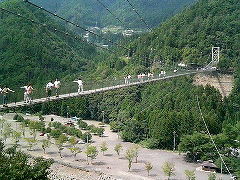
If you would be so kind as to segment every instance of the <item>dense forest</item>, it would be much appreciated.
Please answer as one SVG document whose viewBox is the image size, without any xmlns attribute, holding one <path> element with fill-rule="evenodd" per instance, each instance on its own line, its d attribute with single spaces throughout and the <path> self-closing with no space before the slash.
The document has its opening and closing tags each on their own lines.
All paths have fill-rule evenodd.
<svg viewBox="0 0 240 180">
<path fill-rule="evenodd" d="M 145 25 L 138 19 L 135 13 L 130 6 L 126 0 L 119 0 L 121 1 L 113 0 L 101 0 L 102 3 L 108 7 L 110 11 L 114 12 L 115 15 L 121 19 L 124 24 L 119 22 L 99 3 L 95 0 L 91 0 L 87 1 L 83 0 L 47 0 L 49 1 L 41 0 L 34 0 L 32 1 L 46 8 L 59 13 L 68 19 L 73 21 L 82 25 L 91 26 L 96 26 L 102 27 L 112 25 L 124 26 L 126 28 L 137 28 L 146 29 Z M 183 7 L 188 6 L 196 0 L 173 0 L 169 1 L 163 0 L 134 0 L 130 1 L 143 17 L 152 28 L 157 26 L 168 18 L 180 11 Z"/>
<path fill-rule="evenodd" d="M 133 63 L 141 64 L 147 67 L 151 66 L 153 62 L 159 62 L 169 64 L 182 61 L 186 63 L 188 62 L 195 63 L 205 64 L 211 60 L 211 46 L 219 46 L 221 49 L 221 60 L 219 65 L 224 71 L 230 67 L 236 67 L 236 64 L 239 60 L 239 47 L 240 31 L 238 27 L 240 26 L 239 16 L 240 10 L 240 2 L 237 0 L 201 0 L 183 12 L 164 22 L 161 26 L 151 33 L 142 36 L 128 45 L 132 50 L 128 52 L 132 59 Z"/>
<path fill-rule="evenodd" d="M 37 10 L 18 0 L 8 1 L 0 4 L 0 7 L 4 7 L 8 10 L 18 13 L 37 22 L 45 23 L 47 26 L 44 27 L 33 23 L 28 20 L 15 16 L 4 11 L 1 11 L 0 28 L 0 32 L 1 36 L 0 41 L 0 72 L 1 86 L 6 85 L 11 86 L 12 89 L 31 83 L 37 88 L 44 87 L 46 82 L 54 79 L 55 78 L 63 78 L 71 74 L 71 80 L 79 75 L 84 76 L 85 73 L 95 69 L 96 63 L 103 60 L 108 54 L 108 52 L 103 52 L 85 42 L 82 42 L 79 36 L 79 40 L 69 37 L 62 33 L 54 32 L 55 28 L 61 31 L 74 35 L 72 32 L 59 25 L 42 12 Z M 49 24 L 52 28 L 48 28 Z"/>
<path fill-rule="evenodd" d="M 90 118 L 103 121 L 102 110 L 105 114 L 104 121 L 110 123 L 112 130 L 120 133 L 123 140 L 142 144 L 144 146 L 150 148 L 173 149 L 173 139 L 175 135 L 179 151 L 187 152 L 187 160 L 192 161 L 213 159 L 219 166 L 220 160 L 207 133 L 200 115 L 197 100 L 198 95 L 203 115 L 211 133 L 231 172 L 240 174 L 239 155 L 235 149 L 239 149 L 240 135 L 240 63 L 239 45 L 240 33 L 239 25 L 240 2 L 236 0 L 200 0 L 199 2 L 164 23 L 152 33 L 148 33 L 136 39 L 126 40 L 122 43 L 129 48 L 130 52 L 116 48 L 120 57 L 109 55 L 107 59 L 105 54 L 98 55 L 96 49 L 84 43 L 80 44 L 55 34 L 48 30 L 36 27 L 22 20 L 4 13 L 0 23 L 0 30 L 3 35 L 0 39 L 0 69 L 0 77 L 2 81 L 10 85 L 23 84 L 30 80 L 42 82 L 50 78 L 58 76 L 71 79 L 80 74 L 86 77 L 98 79 L 135 73 L 153 71 L 180 62 L 206 64 L 211 60 L 211 46 L 219 46 L 221 50 L 219 69 L 226 72 L 233 69 L 235 78 L 234 88 L 230 96 L 223 99 L 218 91 L 212 87 L 193 86 L 192 77 L 184 77 L 110 92 L 62 101 L 52 102 L 21 109 L 22 111 L 41 112 L 45 114 L 53 113 L 64 116 L 68 114 L 86 119 Z M 57 24 L 40 12 L 32 11 L 31 7 L 23 5 L 18 1 L 13 1 L 3 5 L 18 12 L 20 8 L 30 17 L 53 24 Z M 57 39 L 49 41 L 49 35 Z M 71 76 L 64 77 L 71 72 Z M 88 62 L 89 58 L 94 60 Z"/>
</svg>

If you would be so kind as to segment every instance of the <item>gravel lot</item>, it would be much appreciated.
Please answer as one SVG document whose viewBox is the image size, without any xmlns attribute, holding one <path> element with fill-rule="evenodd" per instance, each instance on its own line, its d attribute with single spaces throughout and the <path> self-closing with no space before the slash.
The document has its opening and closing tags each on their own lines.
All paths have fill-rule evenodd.
<svg viewBox="0 0 240 180">
<path fill-rule="evenodd" d="M 54 144 L 46 150 L 46 154 L 43 153 L 40 143 L 36 146 L 35 146 L 33 151 L 29 151 L 30 154 L 34 156 L 42 156 L 46 158 L 52 158 L 59 163 L 53 163 L 51 168 L 53 177 L 50 179 L 57 179 L 88 180 L 107 179 L 108 175 L 110 179 L 135 180 L 163 180 L 168 178 L 163 173 L 161 167 L 164 162 L 168 161 L 175 164 L 175 176 L 171 179 L 180 180 L 185 180 L 184 170 L 194 170 L 196 174 L 197 180 L 208 180 L 208 172 L 197 170 L 200 165 L 201 164 L 187 163 L 183 160 L 183 155 L 173 152 L 161 150 L 151 150 L 144 148 L 140 148 L 138 163 L 133 163 L 131 171 L 129 173 L 127 168 L 128 162 L 124 156 L 126 149 L 132 146 L 132 143 L 123 142 L 118 137 L 117 133 L 110 132 L 110 126 L 105 125 L 104 129 L 105 129 L 104 137 L 93 136 L 93 145 L 98 146 L 105 141 L 108 146 L 108 151 L 103 155 L 100 151 L 97 157 L 93 162 L 93 165 L 87 165 L 86 160 L 86 156 L 84 152 L 87 144 L 77 144 L 82 149 L 82 153 L 78 154 L 76 160 L 75 160 L 70 151 L 67 144 L 62 152 L 63 158 L 60 158 L 55 145 Z M 66 123 L 69 119 L 53 115 L 44 116 L 46 122 L 50 122 L 51 118 L 62 123 Z M 119 143 L 124 147 L 119 158 L 114 150 L 114 146 Z M 12 127 L 18 128 L 18 124 L 11 120 L 15 114 L 7 114 L 3 117 L 13 124 Z M 147 161 L 151 162 L 153 166 L 150 176 L 148 176 L 144 166 Z M 217 177 L 222 177 L 223 180 L 229 180 L 230 176 L 217 174 Z M 88 120 L 84 122 L 98 126 L 99 122 Z M 34 116 L 23 116 L 26 118 L 38 121 L 38 117 Z M 22 145 L 22 150 L 26 152 L 26 143 L 22 140 L 20 144 Z M 36 139 L 40 140 L 47 137 L 42 137 L 38 134 Z M 100 176 L 101 173 L 108 174 L 103 177 Z M 31 135 L 27 133 L 27 137 Z"/>
</svg>

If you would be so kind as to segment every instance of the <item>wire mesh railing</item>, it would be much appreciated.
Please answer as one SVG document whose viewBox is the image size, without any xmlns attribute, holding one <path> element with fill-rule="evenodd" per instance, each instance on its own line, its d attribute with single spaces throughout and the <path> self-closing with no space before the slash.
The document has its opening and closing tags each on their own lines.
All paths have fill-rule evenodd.
<svg viewBox="0 0 240 180">
<path fill-rule="evenodd" d="M 114 78 L 102 80 L 87 81 L 83 81 L 83 88 L 84 92 L 87 92 L 92 90 L 101 92 L 101 91 L 110 89 L 114 89 L 118 87 L 130 86 L 136 84 L 140 84 L 149 82 L 162 79 L 178 76 L 190 74 L 198 71 L 193 70 L 178 70 L 177 72 L 171 71 L 167 71 L 166 74 L 161 73 L 163 74 L 156 73 L 151 76 L 146 75 L 139 78 L 139 76 L 135 75 L 128 79 L 124 79 L 124 77 L 118 78 Z M 67 98 L 68 97 L 76 96 L 78 91 L 78 84 L 74 82 L 66 82 L 62 81 L 61 84 L 59 91 L 59 98 L 63 97 Z M 19 89 L 14 91 L 16 92 L 7 94 L 7 103 L 13 103 L 22 102 L 24 98 L 24 89 Z M 32 98 L 33 102 L 37 99 L 41 99 L 44 101 L 47 97 L 47 93 L 44 85 L 40 88 L 34 88 L 32 95 Z M 57 98 L 55 92 L 55 88 L 53 88 L 52 91 L 52 96 L 49 98 Z M 1 101 L 0 104 L 3 104 L 3 101 Z M 2 97 L 3 95 L 4 94 L 0 94 Z M 3 97 L 0 98 L 3 99 Z"/>
</svg>

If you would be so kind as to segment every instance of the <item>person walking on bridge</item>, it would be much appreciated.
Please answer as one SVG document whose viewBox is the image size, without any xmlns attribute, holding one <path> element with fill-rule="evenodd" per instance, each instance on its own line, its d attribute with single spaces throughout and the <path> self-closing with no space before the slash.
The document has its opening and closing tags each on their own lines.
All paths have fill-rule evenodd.
<svg viewBox="0 0 240 180">
<path fill-rule="evenodd" d="M 54 83 L 55 91 L 56 97 L 59 97 L 59 91 L 61 84 L 61 83 L 57 78 Z"/>
<path fill-rule="evenodd" d="M 77 80 L 72 82 L 76 82 L 78 85 L 78 93 L 83 92 L 83 82 L 80 78 Z"/>
<path fill-rule="evenodd" d="M 1 92 L 3 95 L 3 106 L 6 107 L 8 102 L 8 94 L 11 92 L 15 93 L 13 92 L 16 92 L 12 90 L 6 86 L 5 85 Z"/>
<path fill-rule="evenodd" d="M 130 84 L 131 82 L 131 75 L 128 75 L 127 78 L 127 84 Z"/>
<path fill-rule="evenodd" d="M 52 88 L 53 90 L 54 85 L 51 80 L 49 83 L 47 83 L 46 87 L 47 99 L 50 99 L 52 92 Z"/>
<path fill-rule="evenodd" d="M 27 103 L 28 103 L 27 89 L 28 86 L 23 86 L 19 88 L 25 89 L 24 90 L 24 102 Z"/>
<path fill-rule="evenodd" d="M 31 105 L 32 101 L 32 93 L 34 89 L 33 88 L 31 83 L 27 86 L 26 91 L 27 99 L 27 103 L 30 103 Z"/>
<path fill-rule="evenodd" d="M 0 96 L 2 93 L 2 88 L 0 86 Z"/>
</svg>

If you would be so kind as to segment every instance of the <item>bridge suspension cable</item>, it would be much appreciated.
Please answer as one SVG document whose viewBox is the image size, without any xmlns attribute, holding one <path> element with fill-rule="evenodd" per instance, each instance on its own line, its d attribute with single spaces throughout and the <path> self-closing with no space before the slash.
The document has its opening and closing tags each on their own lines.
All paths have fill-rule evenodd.
<svg viewBox="0 0 240 180">
<path fill-rule="evenodd" d="M 126 0 L 131 7 L 133 11 L 137 14 L 139 18 L 146 26 L 149 31 L 153 31 L 152 30 L 150 27 L 140 14 L 129 0 Z"/>
<path fill-rule="evenodd" d="M 0 10 L 1 10 L 10 14 L 14 15 L 18 17 L 20 17 L 32 23 L 39 25 L 43 27 L 46 27 L 54 31 L 54 32 L 58 32 L 64 35 L 72 38 L 76 40 L 80 40 L 79 41 L 87 43 L 98 48 L 100 48 L 104 50 L 108 50 L 109 51 L 114 52 L 114 50 L 111 50 L 95 44 L 91 42 L 88 42 L 84 40 L 78 36 L 75 36 L 70 33 L 60 30 L 56 29 L 56 28 L 46 24 L 38 22 L 32 19 L 25 17 L 19 13 L 8 10 L 4 8 L 0 8 Z"/>
<path fill-rule="evenodd" d="M 124 49 L 129 50 L 129 49 L 117 43 L 112 41 L 112 40 L 106 38 L 96 33 L 81 26 L 77 24 L 62 17 L 58 15 L 57 14 L 50 11 L 31 2 L 27 0 L 22 0 L 25 2 L 26 2 L 31 5 L 44 11 L 68 23 L 73 25 L 78 28 L 87 32 L 89 32 L 89 33 L 101 38 L 109 42 L 110 43 L 111 43 Z"/>
<path fill-rule="evenodd" d="M 105 8 L 113 17 L 115 17 L 116 20 L 120 22 L 120 23 L 124 25 L 124 22 L 123 21 L 118 18 L 120 17 L 118 17 L 111 11 L 110 10 L 104 3 L 99 0 L 96 0 L 99 4 Z"/>
<path fill-rule="evenodd" d="M 196 97 L 197 101 L 198 109 L 199 109 L 201 117 L 204 123 L 204 125 L 207 131 L 207 133 L 209 136 L 212 142 L 212 144 L 213 144 L 216 151 L 225 167 L 228 173 L 231 177 L 233 177 L 230 171 L 223 158 L 217 147 L 215 142 L 211 134 L 210 133 L 210 132 L 207 125 L 204 117 L 202 112 L 199 100 L 199 97 L 198 96 Z"/>
</svg>

